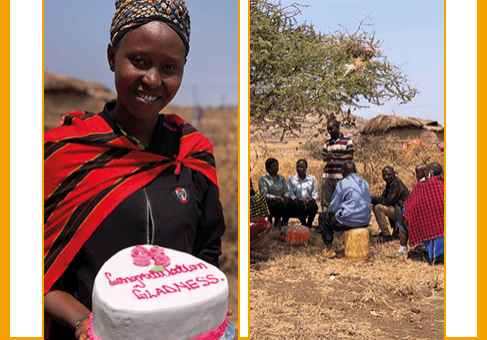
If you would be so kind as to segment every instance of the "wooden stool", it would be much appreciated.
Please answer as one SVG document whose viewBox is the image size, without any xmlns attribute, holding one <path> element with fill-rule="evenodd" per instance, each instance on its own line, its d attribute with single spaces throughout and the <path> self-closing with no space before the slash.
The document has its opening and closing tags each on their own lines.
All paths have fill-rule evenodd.
<svg viewBox="0 0 487 340">
<path fill-rule="evenodd" d="M 369 256 L 370 251 L 369 247 L 370 241 L 369 232 L 368 228 L 354 228 L 344 232 L 345 244 L 345 257 L 350 260 L 366 260 Z"/>
</svg>

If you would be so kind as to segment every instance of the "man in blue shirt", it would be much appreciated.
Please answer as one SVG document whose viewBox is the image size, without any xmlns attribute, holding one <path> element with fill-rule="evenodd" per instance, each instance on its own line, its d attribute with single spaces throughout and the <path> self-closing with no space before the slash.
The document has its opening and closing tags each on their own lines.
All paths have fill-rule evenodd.
<svg viewBox="0 0 487 340">
<path fill-rule="evenodd" d="M 371 218 L 371 209 L 370 205 L 371 201 L 370 192 L 370 188 L 367 182 L 356 174 L 355 164 L 350 161 L 344 163 L 342 171 L 343 173 L 343 178 L 338 184 L 333 194 L 331 202 L 328 211 L 322 213 L 319 217 L 319 224 L 323 241 L 326 249 L 330 250 L 333 240 L 333 231 L 342 231 L 349 230 L 353 228 L 367 227 Z"/>
</svg>

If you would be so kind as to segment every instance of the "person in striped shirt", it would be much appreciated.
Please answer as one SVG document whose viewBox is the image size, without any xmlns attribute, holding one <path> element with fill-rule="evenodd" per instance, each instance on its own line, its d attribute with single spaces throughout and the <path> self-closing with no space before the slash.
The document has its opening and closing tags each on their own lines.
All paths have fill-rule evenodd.
<svg viewBox="0 0 487 340">
<path fill-rule="evenodd" d="M 322 152 L 324 162 L 326 162 L 323 172 L 321 194 L 321 201 L 322 211 L 326 211 L 330 204 L 333 193 L 339 181 L 343 178 L 342 171 L 343 164 L 347 161 L 352 161 L 354 152 L 353 143 L 351 139 L 340 133 L 340 124 L 336 119 L 332 119 L 327 122 L 327 130 L 330 135 L 330 138 L 326 140 Z"/>
</svg>

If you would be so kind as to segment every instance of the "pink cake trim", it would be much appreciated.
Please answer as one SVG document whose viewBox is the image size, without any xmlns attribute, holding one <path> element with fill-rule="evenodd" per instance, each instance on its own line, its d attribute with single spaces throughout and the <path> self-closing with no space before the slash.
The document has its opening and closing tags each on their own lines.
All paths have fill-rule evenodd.
<svg viewBox="0 0 487 340">
<path fill-rule="evenodd" d="M 224 334 L 228 324 L 228 317 L 225 317 L 225 319 L 223 323 L 216 329 L 215 330 L 211 330 L 204 334 L 191 339 L 192 340 L 217 340 L 221 338 Z M 91 313 L 89 320 L 88 339 L 89 340 L 102 340 L 100 337 L 96 336 L 93 330 L 93 326 L 92 321 L 93 314 Z"/>
<path fill-rule="evenodd" d="M 102 340 L 102 339 L 96 336 L 93 330 L 93 322 L 92 324 L 93 313 L 91 313 L 89 319 L 88 337 L 88 340 Z"/>
<path fill-rule="evenodd" d="M 193 340 L 217 340 L 221 338 L 224 334 L 227 327 L 228 319 L 228 317 L 225 317 L 225 319 L 223 323 L 215 330 L 211 330 L 204 334 L 197 337 L 190 339 Z"/>
</svg>

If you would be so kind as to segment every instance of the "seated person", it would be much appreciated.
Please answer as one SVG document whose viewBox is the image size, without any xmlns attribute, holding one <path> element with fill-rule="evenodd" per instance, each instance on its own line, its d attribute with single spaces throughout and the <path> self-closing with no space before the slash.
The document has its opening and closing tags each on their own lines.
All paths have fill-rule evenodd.
<svg viewBox="0 0 487 340">
<path fill-rule="evenodd" d="M 299 159 L 296 164 L 296 171 L 297 173 L 289 178 L 287 183 L 290 193 L 290 199 L 294 200 L 294 206 L 295 210 L 291 213 L 291 217 L 298 217 L 301 223 L 311 229 L 313 222 L 318 210 L 318 206 L 316 202 L 318 195 L 318 188 L 317 181 L 315 177 L 306 173 L 307 167 L 308 165 L 306 159 Z"/>
<path fill-rule="evenodd" d="M 443 168 L 440 164 L 436 162 L 433 162 L 428 164 L 429 172 L 428 177 L 439 176 L 442 178 L 443 178 Z"/>
<path fill-rule="evenodd" d="M 250 250 L 254 249 L 264 238 L 266 234 L 270 231 L 270 224 L 264 219 L 270 215 L 270 213 L 266 201 L 265 197 L 259 194 L 256 194 L 252 184 L 252 179 L 250 179 Z"/>
<path fill-rule="evenodd" d="M 408 225 L 402 220 L 396 219 L 396 225 L 400 240 L 400 247 L 398 251 L 399 256 L 407 253 L 407 244 L 409 231 L 408 230 Z M 418 183 L 425 181 L 428 175 L 429 171 L 429 167 L 425 164 L 421 164 L 415 167 L 415 175 L 417 179 Z M 402 208 L 402 212 L 404 212 L 404 208 Z"/>
<path fill-rule="evenodd" d="M 427 249 L 430 257 L 430 263 L 434 262 L 437 257 L 443 254 L 444 218 L 444 180 L 439 176 L 434 176 L 423 181 L 418 182 L 413 188 L 411 193 L 405 202 L 405 209 L 404 216 L 408 225 L 409 237 L 409 244 L 411 247 L 422 242 Z"/>
<path fill-rule="evenodd" d="M 367 227 L 371 218 L 371 210 L 370 205 L 371 201 L 370 192 L 370 188 L 367 182 L 356 174 L 355 164 L 349 161 L 344 163 L 342 170 L 343 178 L 338 184 L 333 194 L 331 202 L 328 211 L 322 213 L 319 217 L 319 224 L 323 241 L 324 241 L 326 250 L 331 250 L 331 246 L 333 241 L 333 231 L 343 231 L 355 228 Z"/>
<path fill-rule="evenodd" d="M 420 181 L 424 181 L 428 176 L 429 169 L 427 165 L 425 164 L 419 164 L 415 169 L 415 174 L 418 182 Z"/>
<path fill-rule="evenodd" d="M 274 225 L 278 227 L 287 225 L 289 218 L 289 212 L 293 210 L 293 201 L 289 199 L 289 190 L 284 176 L 279 174 L 278 175 L 279 168 L 279 164 L 277 160 L 273 158 L 266 159 L 265 165 L 267 173 L 259 179 L 259 192 L 265 197 L 271 216 L 274 217 Z"/>
<path fill-rule="evenodd" d="M 385 166 L 382 171 L 382 177 L 386 183 L 386 187 L 381 196 L 371 196 L 372 208 L 380 230 L 381 242 L 389 242 L 393 240 L 389 227 L 387 219 L 388 218 L 392 228 L 395 228 L 395 221 L 404 226 L 403 220 L 402 209 L 405 200 L 407 199 L 409 192 L 405 185 L 400 179 L 396 177 L 394 169 L 390 166 Z M 401 240 L 401 244 L 406 242 L 408 240 Z"/>
</svg>

